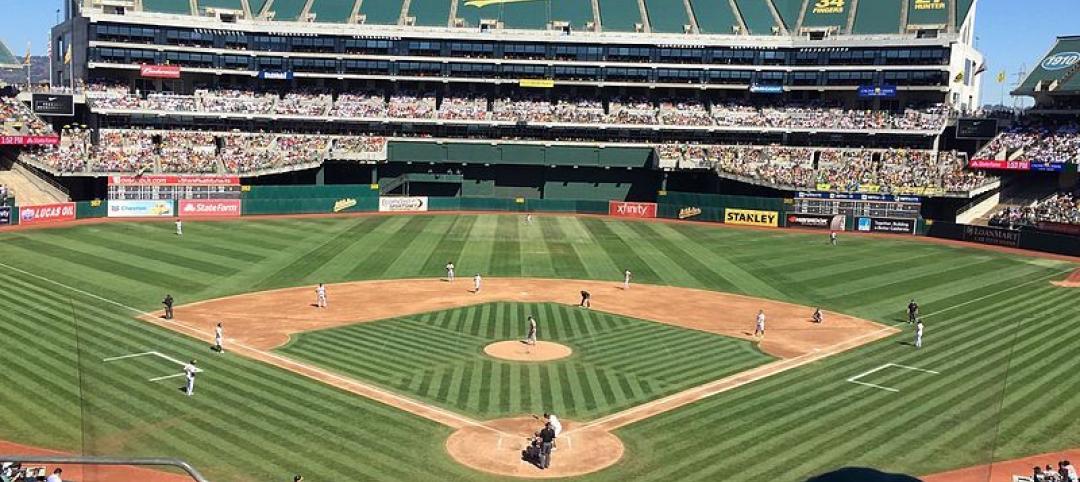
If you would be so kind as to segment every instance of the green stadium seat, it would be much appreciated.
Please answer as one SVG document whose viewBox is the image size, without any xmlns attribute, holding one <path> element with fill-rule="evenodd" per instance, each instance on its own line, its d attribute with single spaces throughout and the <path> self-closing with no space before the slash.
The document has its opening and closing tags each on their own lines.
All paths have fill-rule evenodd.
<svg viewBox="0 0 1080 482">
<path fill-rule="evenodd" d="M 731 27 L 741 25 L 737 16 L 728 0 L 690 0 L 691 5 L 701 33 L 714 34 L 733 34 L 733 29 Z"/>
<path fill-rule="evenodd" d="M 143 10 L 148 12 L 192 15 L 190 3 L 188 0 L 142 0 Z"/>
<path fill-rule="evenodd" d="M 306 0 L 273 0 L 269 10 L 275 12 L 274 20 L 279 21 L 294 21 L 298 19 L 306 4 Z"/>
<path fill-rule="evenodd" d="M 595 20 L 594 19 L 591 0 L 557 0 L 550 2 L 551 20 L 568 22 L 574 29 L 584 29 L 586 24 Z"/>
<path fill-rule="evenodd" d="M 683 26 L 691 23 L 685 8 L 683 0 L 644 0 L 652 31 L 664 33 L 683 33 Z"/>
<path fill-rule="evenodd" d="M 360 9 L 360 13 L 366 17 L 365 24 L 390 25 L 396 25 L 400 19 L 402 6 L 405 0 L 363 0 Z"/>
<path fill-rule="evenodd" d="M 735 0 L 738 9 L 751 35 L 772 35 L 773 28 L 777 26 L 771 11 L 766 2 L 769 0 Z"/>
<path fill-rule="evenodd" d="M 909 25 L 946 25 L 948 22 L 948 4 L 946 0 L 906 0 L 909 2 L 908 7 L 908 17 L 907 21 Z"/>
<path fill-rule="evenodd" d="M 410 8 L 407 15 L 415 18 L 415 25 L 430 27 L 444 27 L 448 25 L 451 5 L 454 0 L 412 0 L 410 3 Z"/>
<path fill-rule="evenodd" d="M 243 8 L 241 0 L 198 0 L 197 7 L 201 12 L 208 8 L 215 8 L 237 10 L 243 11 Z"/>
<path fill-rule="evenodd" d="M 309 11 L 315 14 L 315 21 L 321 23 L 347 23 L 352 13 L 356 0 L 314 0 Z"/>
<path fill-rule="evenodd" d="M 795 30 L 797 26 L 798 21 L 803 5 L 808 0 L 772 0 L 775 8 L 779 14 L 783 23 L 789 31 Z"/>
<path fill-rule="evenodd" d="M 640 11 L 636 0 L 598 0 L 598 4 L 600 8 L 601 21 L 603 30 L 608 31 L 620 31 L 631 32 L 635 30 L 635 24 L 644 22 L 640 16 Z"/>
<path fill-rule="evenodd" d="M 545 29 L 549 21 L 549 1 L 532 1 L 506 3 L 502 5 L 502 14 L 500 18 L 506 28 L 515 29 L 536 29 L 540 30 Z"/>
<path fill-rule="evenodd" d="M 817 2 L 811 1 L 807 7 L 803 18 L 803 22 L 800 27 L 813 27 L 820 28 L 835 27 L 841 31 L 845 30 L 847 23 L 849 11 L 851 4 L 851 0 L 842 0 L 834 5 L 827 2 Z M 868 2 L 860 2 L 860 4 L 865 3 L 878 3 L 875 1 Z"/>
<path fill-rule="evenodd" d="M 903 0 L 876 0 L 871 2 L 859 2 L 853 27 L 853 34 L 891 34 L 899 33 L 900 27 L 900 19 Z"/>
</svg>

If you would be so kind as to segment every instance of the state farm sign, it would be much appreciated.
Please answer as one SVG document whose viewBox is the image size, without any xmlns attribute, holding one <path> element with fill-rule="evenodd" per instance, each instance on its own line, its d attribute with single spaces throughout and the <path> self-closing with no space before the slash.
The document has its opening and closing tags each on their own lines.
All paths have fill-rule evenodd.
<svg viewBox="0 0 1080 482">
<path fill-rule="evenodd" d="M 241 214 L 242 201 L 238 199 L 204 200 L 187 199 L 181 199 L 179 202 L 179 217 L 239 217 Z"/>
<path fill-rule="evenodd" d="M 609 216 L 636 218 L 655 218 L 657 215 L 657 203 L 609 201 Z"/>
</svg>

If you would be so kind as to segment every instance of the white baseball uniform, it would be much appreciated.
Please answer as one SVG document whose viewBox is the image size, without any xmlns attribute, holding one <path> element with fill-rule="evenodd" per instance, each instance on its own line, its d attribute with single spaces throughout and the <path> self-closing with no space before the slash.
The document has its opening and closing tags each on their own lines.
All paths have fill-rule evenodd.
<svg viewBox="0 0 1080 482">
<path fill-rule="evenodd" d="M 759 335 L 765 335 L 765 324 L 766 318 L 764 313 L 759 313 L 756 318 L 755 336 Z"/>
<path fill-rule="evenodd" d="M 534 318 L 530 316 L 528 322 L 529 320 L 529 325 L 526 340 L 527 344 L 535 345 L 537 337 L 537 326 L 536 322 Z"/>
<path fill-rule="evenodd" d="M 478 273 L 474 278 L 474 290 L 475 292 L 479 292 L 481 288 L 482 279 L 480 275 Z"/>
<path fill-rule="evenodd" d="M 631 271 L 627 269 L 624 273 L 624 289 L 628 289 L 632 275 Z"/>
<path fill-rule="evenodd" d="M 175 223 L 176 235 L 178 236 L 182 236 L 182 222 L 178 219 Z"/>
<path fill-rule="evenodd" d="M 550 413 L 548 421 L 551 425 L 556 437 L 558 437 L 562 430 L 562 426 L 556 415 Z"/>
<path fill-rule="evenodd" d="M 224 352 L 223 345 L 223 327 L 219 325 L 215 327 L 215 344 L 218 348 L 220 352 Z"/>
<path fill-rule="evenodd" d="M 920 322 L 916 325 L 915 338 L 915 348 L 921 348 L 924 329 L 924 325 Z"/>
<path fill-rule="evenodd" d="M 448 263 L 446 266 L 447 275 L 448 281 L 454 281 L 455 279 L 455 267 L 453 263 Z"/>
<path fill-rule="evenodd" d="M 317 300 L 317 307 L 323 308 L 327 307 L 327 299 L 326 290 L 325 286 L 319 286 L 316 288 Z"/>
<path fill-rule="evenodd" d="M 186 388 L 186 395 L 192 396 L 194 391 L 195 377 L 197 370 L 194 364 L 188 363 L 183 368 L 185 376 L 187 381 Z"/>
</svg>

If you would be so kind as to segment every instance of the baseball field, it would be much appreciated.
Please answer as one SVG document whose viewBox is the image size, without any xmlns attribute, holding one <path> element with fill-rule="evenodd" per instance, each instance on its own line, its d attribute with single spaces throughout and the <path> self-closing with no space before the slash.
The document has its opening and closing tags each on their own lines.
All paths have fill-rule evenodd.
<svg viewBox="0 0 1080 482">
<path fill-rule="evenodd" d="M 572 216 L 465 215 L 445 214 L 189 222 L 180 239 L 169 222 L 106 223 L 0 233 L 0 338 L 6 342 L 0 396 L 0 440 L 75 453 L 179 457 L 216 481 L 280 481 L 298 472 L 310 480 L 498 480 L 498 474 L 460 456 L 462 435 L 475 451 L 487 450 L 478 430 L 497 434 L 500 448 L 517 435 L 507 424 L 550 410 L 567 419 L 572 446 L 559 445 L 553 467 L 595 441 L 610 458 L 577 480 L 750 480 L 797 481 L 846 467 L 873 467 L 886 472 L 920 475 L 1080 446 L 1080 379 L 1075 368 L 1080 291 L 1051 284 L 1078 269 L 1072 262 L 892 237 L 843 236 L 831 247 L 826 234 Z M 567 347 L 561 358 L 543 361 L 502 360 L 484 349 L 494 342 L 521 339 L 528 315 L 537 316 L 541 339 Z M 923 349 L 915 349 L 904 307 L 916 298 L 926 326 Z M 183 396 L 179 362 L 199 360 L 195 396 Z M 177 319 L 170 323 L 157 317 L 166 292 L 177 300 Z M 215 321 L 225 323 L 226 353 L 210 351 Z M 758 308 L 771 316 L 764 341 L 751 336 Z M 330 308 L 315 309 L 314 285 L 328 283 Z M 439 282 L 448 259 L 457 264 L 459 281 Z M 582 288 L 593 292 L 593 310 L 576 308 Z M 827 312 L 821 325 L 806 321 L 815 306 Z M 474 273 L 484 275 L 484 290 L 470 294 Z M 620 290 L 624 268 L 634 273 L 632 288 Z M 542 476 L 516 465 L 511 475 Z"/>
</svg>

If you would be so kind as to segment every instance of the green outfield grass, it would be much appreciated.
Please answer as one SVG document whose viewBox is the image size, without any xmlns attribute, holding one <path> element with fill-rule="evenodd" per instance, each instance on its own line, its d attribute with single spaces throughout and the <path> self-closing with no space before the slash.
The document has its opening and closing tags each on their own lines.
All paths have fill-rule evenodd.
<svg viewBox="0 0 1080 482">
<path fill-rule="evenodd" d="M 772 360 L 747 341 L 552 303 L 494 303 L 304 333 L 294 336 L 281 353 L 363 380 L 368 380 L 425 401 L 481 420 L 549 412 L 574 420 L 593 419 L 757 366 Z M 541 364 L 505 362 L 484 355 L 482 349 L 492 342 L 522 338 L 529 315 L 536 316 L 542 340 L 565 344 L 575 350 L 571 358 Z"/>
<path fill-rule="evenodd" d="M 842 466 L 865 466 L 917 474 L 1080 445 L 1080 378 L 1076 361 L 1080 307 L 1077 291 L 1049 286 L 1048 279 L 1062 278 L 1074 265 L 906 240 L 841 236 L 839 247 L 829 247 L 825 235 L 571 217 L 538 217 L 528 226 L 517 216 L 449 215 L 259 220 L 187 224 L 183 240 L 173 236 L 171 223 L 106 224 L 0 234 L 0 262 L 23 272 L 0 266 L 0 336 L 6 347 L 0 378 L 0 438 L 86 453 L 183 457 L 215 480 L 279 480 L 301 471 L 311 480 L 485 480 L 489 477 L 457 465 L 443 451 L 447 428 L 289 373 L 230 355 L 214 355 L 203 343 L 134 320 L 130 310 L 94 296 L 143 310 L 156 309 L 167 291 L 181 303 L 262 289 L 361 279 L 439 276 L 446 261 L 453 258 L 462 273 L 478 271 L 487 275 L 619 280 L 621 268 L 634 270 L 638 282 L 722 290 L 821 307 L 891 324 L 901 320 L 906 300 L 916 296 L 927 315 L 926 347 L 918 352 L 906 344 L 909 332 L 769 378 L 629 426 L 617 432 L 628 448 L 624 460 L 589 480 L 748 480 L 795 481 Z M 144 358 L 105 363 L 103 358 L 153 350 L 181 359 L 198 358 L 204 370 L 192 399 L 179 393 L 179 380 L 147 381 L 169 373 L 169 363 Z M 891 362 L 938 371 L 936 375 L 889 369 L 873 374 L 868 381 L 901 390 L 894 393 L 845 382 L 846 378 Z M 54 280 L 89 293 L 80 293 L 45 280 Z"/>
</svg>

